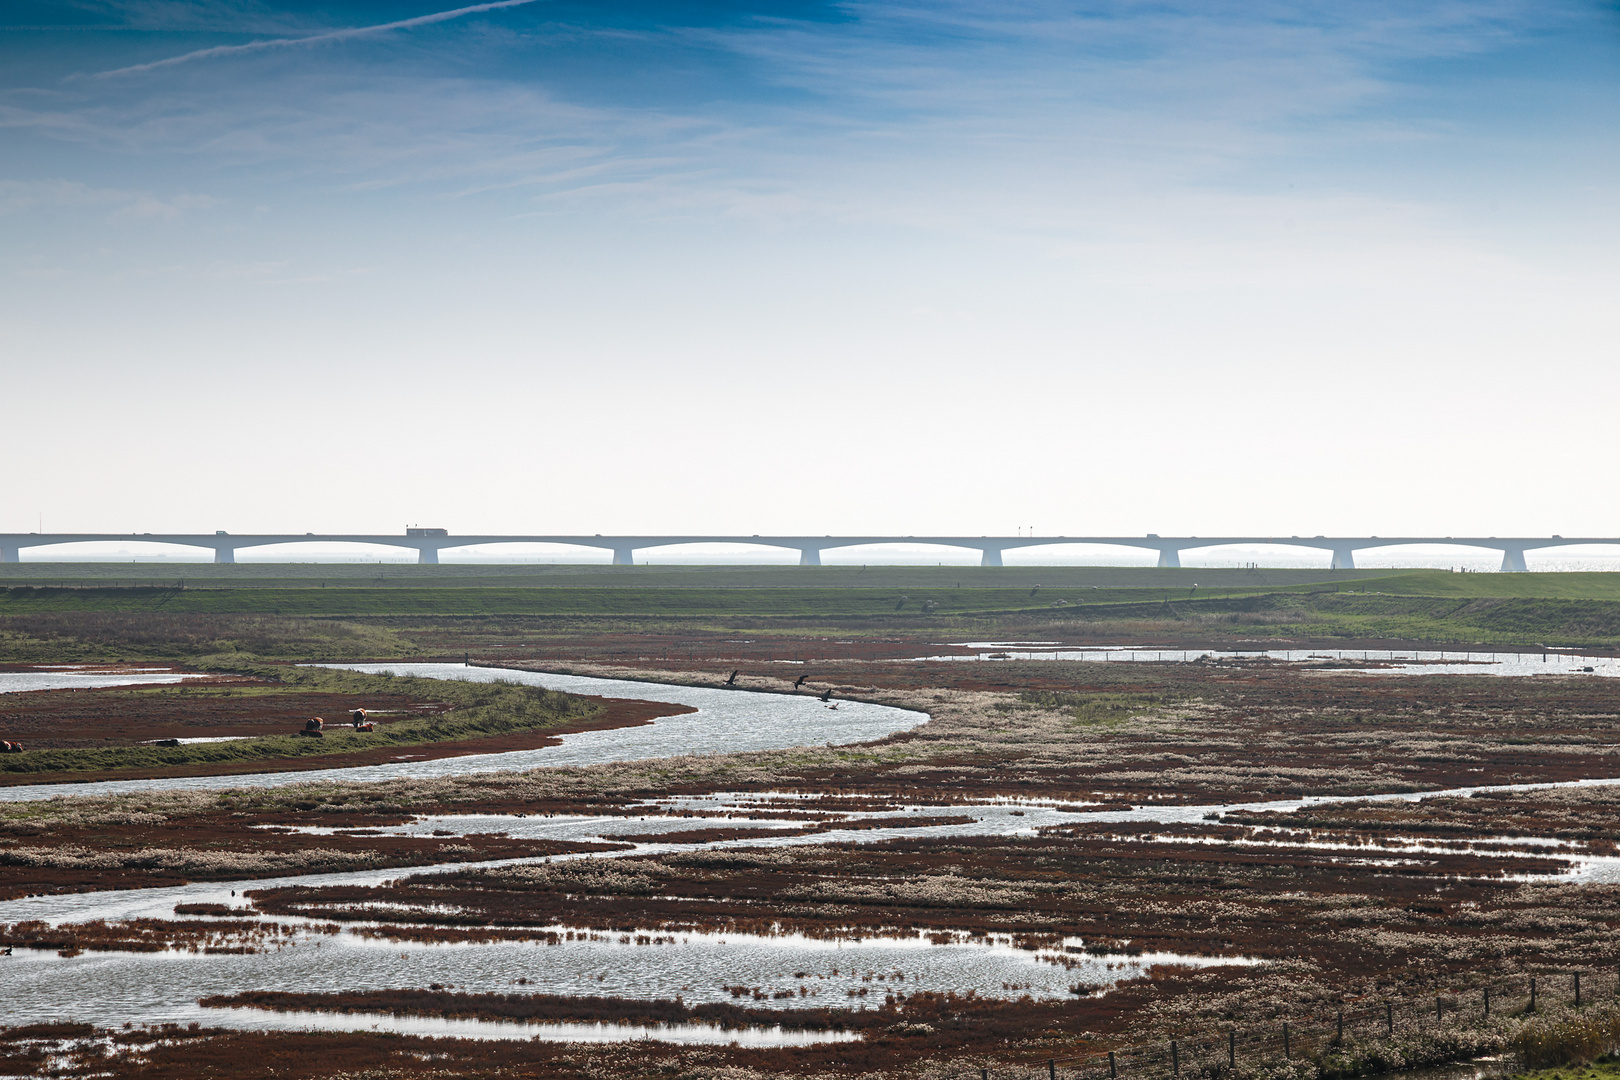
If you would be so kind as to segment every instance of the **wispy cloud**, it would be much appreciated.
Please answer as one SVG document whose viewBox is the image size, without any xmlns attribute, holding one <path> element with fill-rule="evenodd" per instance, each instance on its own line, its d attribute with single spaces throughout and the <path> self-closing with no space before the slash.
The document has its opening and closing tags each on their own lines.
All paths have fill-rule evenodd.
<svg viewBox="0 0 1620 1080">
<path fill-rule="evenodd" d="M 309 197 L 389 191 L 490 207 L 503 215 L 593 212 L 800 224 L 819 219 L 968 235 L 1047 235 L 1057 244 L 1203 226 L 1210 217 L 1246 224 L 1256 198 L 1315 204 L 1338 220 L 1349 206 L 1421 204 L 1418 152 L 1437 161 L 1470 117 L 1440 114 L 1431 96 L 1435 67 L 1565 26 L 1581 6 L 1568 0 L 1440 0 L 1415 7 L 1400 0 L 1373 0 L 1354 6 L 1296 0 L 1015 0 L 989 7 L 966 0 L 846 0 L 837 19 L 751 14 L 681 23 L 664 12 L 631 27 L 569 7 L 568 22 L 481 21 L 430 41 L 391 41 L 386 48 L 312 53 L 287 64 L 234 65 L 129 85 L 86 82 L 10 94 L 0 104 L 0 126 L 148 160 L 169 158 Z M 537 2 L 502 0 L 393 21 L 205 49 L 105 73 L 147 72 L 197 59 L 379 34 Z M 242 205 L 276 196 L 256 189 Z"/>
<path fill-rule="evenodd" d="M 219 200 L 207 195 L 183 194 L 161 197 L 144 192 L 92 186 L 77 181 L 57 179 L 36 181 L 0 181 L 0 216 L 33 211 L 48 207 L 71 208 L 96 207 L 105 209 L 115 218 L 175 220 L 190 210 L 206 209 L 219 205 Z"/>
<path fill-rule="evenodd" d="M 241 44 L 210 47 L 155 61 L 100 72 L 94 77 L 105 78 L 142 73 L 196 61 L 282 48 L 304 46 L 345 40 L 439 23 L 479 13 L 529 5 L 541 0 L 496 0 L 386 23 L 344 28 L 302 36 L 275 38 Z"/>
</svg>

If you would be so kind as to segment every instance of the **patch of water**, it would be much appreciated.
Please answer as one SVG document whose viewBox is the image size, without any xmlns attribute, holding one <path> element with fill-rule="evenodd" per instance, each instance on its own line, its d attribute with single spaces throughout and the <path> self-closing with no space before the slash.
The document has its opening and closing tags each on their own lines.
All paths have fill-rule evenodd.
<svg viewBox="0 0 1620 1080">
<path fill-rule="evenodd" d="M 39 670 L 41 671 L 0 672 L 0 693 L 11 693 L 65 689 L 85 689 L 122 686 L 175 684 L 185 680 L 207 677 L 201 674 L 164 671 L 95 671 Z"/>
<path fill-rule="evenodd" d="M 49 951 L 21 950 L 0 960 L 7 975 L 7 1017 L 14 1024 L 65 1016 L 96 1023 L 184 1023 L 198 1018 L 197 999 L 249 988 L 288 992 L 354 992 L 439 984 L 466 993 L 534 993 L 740 1003 L 759 1008 L 827 1007 L 851 1009 L 880 1004 L 888 992 L 973 992 L 990 997 L 1067 998 L 1075 985 L 1092 992 L 1141 975 L 1154 963 L 1200 966 L 1255 962 L 1247 959 L 1154 954 L 1097 956 L 1060 949 L 1035 951 L 1016 948 L 1005 938 L 935 944 L 921 934 L 831 941 L 792 935 L 650 932 L 644 935 L 595 933 L 551 944 L 529 941 L 468 944 L 424 944 L 363 937 L 360 926 L 348 926 L 336 935 L 301 933 L 258 954 L 90 953 L 65 958 Z M 255 1012 L 239 1017 L 243 1027 L 277 1014 Z"/>
<path fill-rule="evenodd" d="M 969 654 L 938 654 L 909 658 L 913 661 L 959 662 L 1032 661 L 1137 662 L 1169 663 L 1267 661 L 1335 674 L 1398 675 L 1489 675 L 1511 677 L 1582 674 L 1611 678 L 1620 677 L 1620 658 L 1593 657 L 1550 652 L 1525 653 L 1474 651 L 1319 649 L 1227 650 L 1161 648 L 1140 646 L 1069 646 L 1053 642 L 950 642 L 951 647 L 977 650 Z M 1349 666 L 1321 668 L 1326 663 Z"/>
</svg>

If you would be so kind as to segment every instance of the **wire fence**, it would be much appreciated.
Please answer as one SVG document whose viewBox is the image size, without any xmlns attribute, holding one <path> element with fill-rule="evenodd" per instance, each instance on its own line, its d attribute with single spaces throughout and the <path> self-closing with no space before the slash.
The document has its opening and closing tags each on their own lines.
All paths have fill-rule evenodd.
<svg viewBox="0 0 1620 1080">
<path fill-rule="evenodd" d="M 1431 997 L 1350 1001 L 1329 1013 L 1252 1022 L 1212 1022 L 1207 1030 L 1175 1038 L 1070 1057 L 1048 1059 L 1044 1064 L 963 1069 L 945 1073 L 946 1080 L 1147 1080 L 1164 1077 L 1211 1078 L 1264 1065 L 1317 1060 L 1356 1044 L 1401 1039 L 1445 1040 L 1487 1027 L 1493 1019 L 1533 1016 L 1554 1008 L 1581 1007 L 1620 1000 L 1620 973 L 1562 972 L 1518 977 Z M 1470 1040 L 1456 1040 L 1466 1048 Z"/>
</svg>

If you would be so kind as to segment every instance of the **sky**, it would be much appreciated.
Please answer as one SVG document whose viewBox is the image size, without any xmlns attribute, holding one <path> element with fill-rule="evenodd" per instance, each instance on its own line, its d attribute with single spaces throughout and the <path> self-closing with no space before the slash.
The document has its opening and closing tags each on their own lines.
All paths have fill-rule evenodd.
<svg viewBox="0 0 1620 1080">
<path fill-rule="evenodd" d="M 8 0 L 0 25 L 0 531 L 394 532 L 418 524 L 471 533 L 1510 535 L 1620 536 L 1620 503 L 1611 496 L 1620 348 L 1620 4 L 1556 0 L 937 2 L 510 0 L 506 3 Z"/>
</svg>

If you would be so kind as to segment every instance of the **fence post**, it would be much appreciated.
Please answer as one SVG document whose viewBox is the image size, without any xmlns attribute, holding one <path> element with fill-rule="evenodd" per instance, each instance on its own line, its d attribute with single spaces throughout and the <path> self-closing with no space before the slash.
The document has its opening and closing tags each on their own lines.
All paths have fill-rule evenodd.
<svg viewBox="0 0 1620 1080">
<path fill-rule="evenodd" d="M 1229 1068 L 1235 1068 L 1235 1030 L 1228 1032 L 1228 1046 Z"/>
<path fill-rule="evenodd" d="M 1537 990 L 1535 977 L 1531 976 L 1529 982 L 1530 993 L 1529 1006 L 1529 1011 L 1535 1011 L 1537 1006 Z"/>
<path fill-rule="evenodd" d="M 1386 1026 L 1388 1035 L 1393 1035 L 1393 1012 L 1392 1003 L 1386 1002 Z"/>
<path fill-rule="evenodd" d="M 989 1072 L 988 1068 L 981 1068 L 980 1072 L 981 1074 L 981 1080 L 989 1080 Z"/>
<path fill-rule="evenodd" d="M 1048 1065 L 1049 1067 L 1049 1080 L 1056 1080 L 1055 1059 L 1049 1059 Z"/>
<path fill-rule="evenodd" d="M 1490 988 L 1486 987 L 1483 992 L 1484 1010 L 1484 1018 L 1488 1020 L 1490 1013 Z"/>
<path fill-rule="evenodd" d="M 1341 1044 L 1343 1040 L 1343 1010 L 1337 1012 L 1337 1039 Z"/>
<path fill-rule="evenodd" d="M 1291 1059 L 1290 1032 L 1288 1022 L 1283 1022 L 1283 1038 L 1285 1055 L 1285 1059 Z"/>
<path fill-rule="evenodd" d="M 1443 1020 L 1443 999 L 1439 996 L 1436 997 L 1436 1009 L 1437 1023 L 1442 1022 Z"/>
<path fill-rule="evenodd" d="M 1171 1049 L 1173 1072 L 1174 1075 L 1179 1076 L 1180 1072 L 1179 1067 L 1178 1043 L 1173 1039 L 1171 1042 Z"/>
<path fill-rule="evenodd" d="M 1575 1007 L 1579 1008 L 1581 1004 L 1580 971 L 1574 972 L 1574 1001 Z"/>
<path fill-rule="evenodd" d="M 1114 1080 L 1117 1076 L 1114 1051 L 1108 1051 L 1108 1056 L 1110 1080 Z"/>
</svg>

